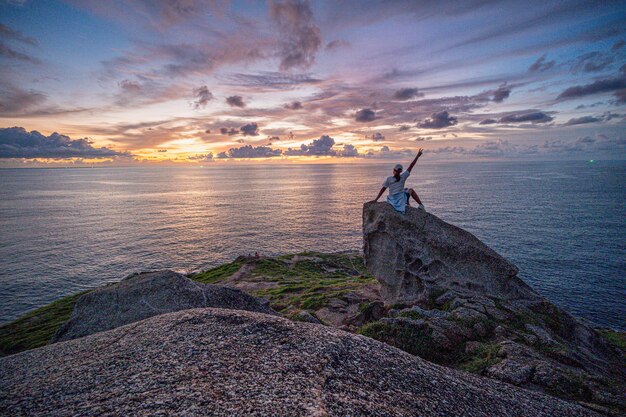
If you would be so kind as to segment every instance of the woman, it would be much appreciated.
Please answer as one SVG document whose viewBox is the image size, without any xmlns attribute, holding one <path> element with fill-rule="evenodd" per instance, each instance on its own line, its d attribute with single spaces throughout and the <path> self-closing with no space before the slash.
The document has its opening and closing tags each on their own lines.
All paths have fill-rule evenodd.
<svg viewBox="0 0 626 417">
<path fill-rule="evenodd" d="M 388 177 L 385 181 L 378 195 L 374 201 L 377 202 L 388 187 L 389 189 L 389 194 L 387 198 L 387 202 L 392 205 L 394 209 L 404 214 L 409 203 L 410 197 L 413 197 L 418 204 L 418 209 L 425 210 L 424 206 L 415 191 L 411 188 L 405 188 L 405 183 L 417 161 L 424 151 L 420 148 L 417 155 L 409 166 L 406 172 L 402 173 L 403 169 L 402 165 L 398 164 L 393 168 L 393 176 Z"/>
</svg>

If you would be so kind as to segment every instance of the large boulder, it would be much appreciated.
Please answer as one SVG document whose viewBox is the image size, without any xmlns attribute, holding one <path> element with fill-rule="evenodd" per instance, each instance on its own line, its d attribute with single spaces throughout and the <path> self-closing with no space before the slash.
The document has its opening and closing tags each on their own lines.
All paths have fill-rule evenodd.
<svg viewBox="0 0 626 417">
<path fill-rule="evenodd" d="M 71 317 L 53 336 L 51 343 L 73 339 L 108 330 L 164 313 L 202 307 L 214 307 L 253 311 L 271 314 L 277 314 L 268 306 L 266 301 L 249 295 L 241 290 L 213 285 L 194 282 L 183 275 L 169 270 L 155 272 L 132 274 L 118 283 L 97 289 L 82 296 L 78 300 Z"/>
<path fill-rule="evenodd" d="M 517 275 L 518 269 L 512 264 L 467 231 L 447 223 L 430 213 L 411 207 L 407 208 L 406 214 L 398 213 L 390 204 L 369 202 L 364 205 L 363 216 L 364 252 L 367 269 L 381 282 L 381 294 L 387 303 L 412 303 L 423 301 L 445 289 L 450 289 L 469 296 L 479 294 L 505 299 L 533 298 L 538 296 Z"/>
<path fill-rule="evenodd" d="M 109 331 L 28 351 L 0 359 L 0 415 L 137 415 L 288 416 L 471 416 L 588 417 L 596 414 L 577 405 L 510 385 L 434 365 L 382 343 L 325 326 L 294 322 L 280 317 L 244 311 L 217 309 L 194 309 L 157 316 Z"/>
<path fill-rule="evenodd" d="M 381 282 L 381 294 L 388 304 L 404 304 L 405 309 L 395 308 L 390 311 L 393 319 L 381 320 L 362 329 L 362 333 L 438 363 L 465 369 L 531 389 L 539 389 L 549 393 L 611 409 L 626 410 L 626 400 L 622 394 L 626 386 L 626 369 L 624 365 L 624 352 L 615 347 L 586 323 L 576 318 L 537 294 L 517 276 L 517 268 L 471 234 L 421 210 L 409 207 L 405 215 L 398 213 L 387 203 L 366 203 L 363 210 L 364 253 L 367 269 Z"/>
</svg>

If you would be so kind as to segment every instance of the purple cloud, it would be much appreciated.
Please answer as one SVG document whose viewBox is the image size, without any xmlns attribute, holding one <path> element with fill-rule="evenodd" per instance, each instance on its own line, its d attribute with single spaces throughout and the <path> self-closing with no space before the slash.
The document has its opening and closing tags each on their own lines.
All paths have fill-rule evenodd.
<svg viewBox="0 0 626 417">
<path fill-rule="evenodd" d="M 47 137 L 36 131 L 27 132 L 23 127 L 13 127 L 11 128 L 0 128 L 0 158 L 57 158 L 55 159 L 80 157 L 87 158 L 106 158 L 124 156 L 131 156 L 125 152 L 120 152 L 104 147 L 94 148 L 91 141 L 85 138 L 73 140 L 66 136 L 55 132 Z"/>
<path fill-rule="evenodd" d="M 368 122 L 372 121 L 376 119 L 376 115 L 374 111 L 368 108 L 358 110 L 355 116 L 355 120 L 358 122 Z"/>
<path fill-rule="evenodd" d="M 242 159 L 259 158 L 266 158 L 280 156 L 283 152 L 279 149 L 273 149 L 269 147 L 265 146 L 259 146 L 255 147 L 250 145 L 246 145 L 238 148 L 231 148 L 226 152 L 220 152 L 217 157 L 222 159 L 227 158 L 238 158 Z"/>
<path fill-rule="evenodd" d="M 399 90 L 398 90 L 393 94 L 393 98 L 397 100 L 401 100 L 403 101 L 418 97 L 420 97 L 424 96 L 424 94 L 419 92 L 417 88 L 403 88 Z"/>
<path fill-rule="evenodd" d="M 241 96 L 236 95 L 234 96 L 230 96 L 226 98 L 226 103 L 230 105 L 232 107 L 236 107 L 243 108 L 247 105 L 243 102 L 243 97 Z"/>
<path fill-rule="evenodd" d="M 200 87 L 193 90 L 193 94 L 196 99 L 193 103 L 194 109 L 205 108 L 209 101 L 213 100 L 214 97 L 212 93 L 211 93 L 206 85 Z"/>
<path fill-rule="evenodd" d="M 430 118 L 426 119 L 418 124 L 418 127 L 422 128 L 433 129 L 439 129 L 451 126 L 456 125 L 458 121 L 457 118 L 449 115 L 448 111 L 442 111 L 431 114 Z"/>
</svg>

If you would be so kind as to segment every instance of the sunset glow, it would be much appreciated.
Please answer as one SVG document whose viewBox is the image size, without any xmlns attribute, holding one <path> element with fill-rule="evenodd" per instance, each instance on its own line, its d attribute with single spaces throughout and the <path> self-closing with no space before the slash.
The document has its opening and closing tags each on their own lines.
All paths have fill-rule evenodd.
<svg viewBox="0 0 626 417">
<path fill-rule="evenodd" d="M 608 159 L 626 156 L 626 29 L 625 2 L 553 1 L 530 2 L 330 1 L 220 1 L 186 0 L 169 1 L 91 0 L 41 1 L 1 1 L 0 36 L 0 166 L 55 164 L 219 163 L 229 160 L 264 162 L 357 162 L 405 158 L 422 146 L 431 159 Z"/>
</svg>

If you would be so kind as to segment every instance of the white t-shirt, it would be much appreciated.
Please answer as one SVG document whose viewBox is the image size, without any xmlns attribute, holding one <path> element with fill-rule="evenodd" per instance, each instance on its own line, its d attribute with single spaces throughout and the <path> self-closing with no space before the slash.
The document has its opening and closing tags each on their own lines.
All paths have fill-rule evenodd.
<svg viewBox="0 0 626 417">
<path fill-rule="evenodd" d="M 388 177 L 383 184 L 383 188 L 384 187 L 389 189 L 389 195 L 393 195 L 404 191 L 405 183 L 410 174 L 408 170 L 400 173 L 400 180 L 396 181 L 396 178 L 393 176 Z"/>
</svg>

